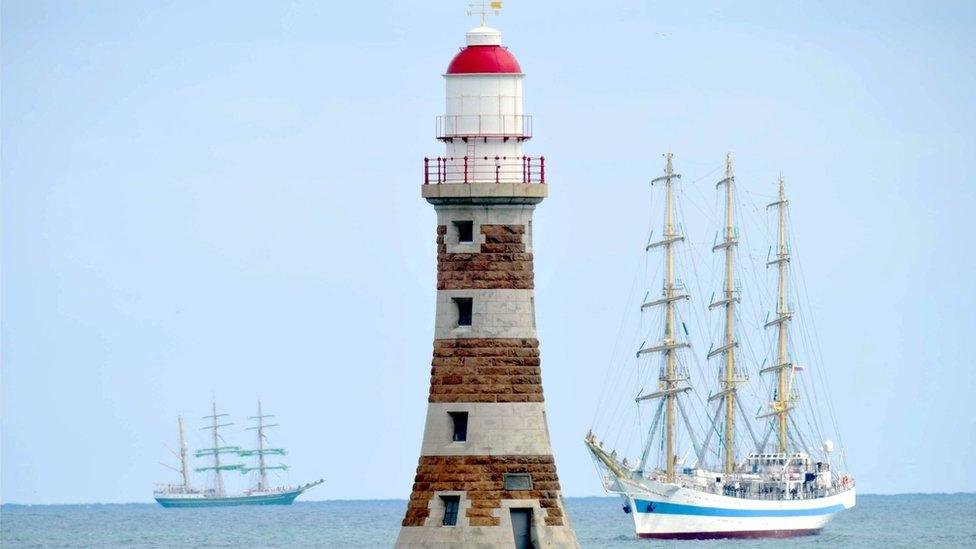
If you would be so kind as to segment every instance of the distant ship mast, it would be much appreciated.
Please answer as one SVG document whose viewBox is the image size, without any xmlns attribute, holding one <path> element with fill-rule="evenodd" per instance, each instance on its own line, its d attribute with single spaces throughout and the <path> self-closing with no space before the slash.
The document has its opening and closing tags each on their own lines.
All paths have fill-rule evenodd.
<svg viewBox="0 0 976 549">
<path fill-rule="evenodd" d="M 184 421 L 182 415 L 178 416 L 181 469 L 184 493 L 188 493 L 191 489 L 190 482 L 189 464 L 187 459 L 188 447 L 185 436 Z"/>
<path fill-rule="evenodd" d="M 220 446 L 221 438 L 219 434 L 219 428 L 226 427 L 234 424 L 229 422 L 221 424 L 218 423 L 219 418 L 228 417 L 228 414 L 218 414 L 215 401 L 212 403 L 212 415 L 204 416 L 204 419 L 211 419 L 213 424 L 200 430 L 212 430 L 213 447 L 200 449 L 195 454 L 196 457 L 212 456 L 214 460 L 213 466 L 207 467 L 196 468 L 197 473 L 210 470 L 214 471 L 215 479 L 215 489 L 217 497 L 223 497 L 225 493 L 224 485 L 221 471 L 228 470 L 238 470 L 243 466 L 240 464 L 221 464 L 220 457 L 221 454 L 229 453 L 238 454 L 241 449 L 237 446 Z"/>
<path fill-rule="evenodd" d="M 258 400 L 258 414 L 247 419 L 257 420 L 257 425 L 248 427 L 247 430 L 257 430 L 257 449 L 249 450 L 241 450 L 238 454 L 242 457 L 257 456 L 258 460 L 258 467 L 250 467 L 242 466 L 240 469 L 243 474 L 255 470 L 259 471 L 260 476 L 258 486 L 258 490 L 262 492 L 268 491 L 267 470 L 288 470 L 287 465 L 281 464 L 270 466 L 266 464 L 265 455 L 278 455 L 282 456 L 286 454 L 285 448 L 264 448 L 264 442 L 266 437 L 264 434 L 264 429 L 280 426 L 277 424 L 265 424 L 263 420 L 276 416 L 263 414 L 260 400 Z"/>
</svg>

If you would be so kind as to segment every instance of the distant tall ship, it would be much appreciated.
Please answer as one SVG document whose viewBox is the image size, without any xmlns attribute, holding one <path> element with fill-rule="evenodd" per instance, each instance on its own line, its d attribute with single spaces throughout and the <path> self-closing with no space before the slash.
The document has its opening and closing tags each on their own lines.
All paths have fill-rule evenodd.
<svg viewBox="0 0 976 549">
<path fill-rule="evenodd" d="M 180 469 L 164 464 L 182 475 L 182 484 L 161 484 L 154 493 L 155 500 L 164 507 L 205 507 L 251 505 L 290 505 L 302 493 L 324 482 L 324 479 L 298 486 L 270 487 L 267 471 L 279 470 L 284 471 L 289 467 L 283 463 L 268 464 L 266 456 L 285 456 L 285 448 L 267 448 L 265 430 L 279 425 L 264 423 L 274 415 L 263 415 L 260 400 L 257 415 L 247 418 L 256 421 L 256 425 L 246 428 L 257 432 L 257 447 L 251 450 L 225 444 L 219 430 L 233 424 L 228 422 L 221 423 L 229 414 L 218 414 L 215 401 L 212 406 L 212 415 L 203 417 L 211 424 L 202 429 L 211 431 L 213 447 L 198 449 L 193 455 L 198 458 L 213 458 L 212 465 L 194 468 L 196 472 L 210 472 L 211 486 L 204 488 L 196 488 L 191 485 L 188 451 L 182 415 L 178 417 L 180 452 L 176 455 L 180 461 Z M 258 472 L 256 484 L 239 494 L 228 495 L 225 491 L 223 475 L 224 470 L 243 474 Z M 226 463 L 221 460 L 222 455 L 255 458 L 256 464 L 251 466 L 241 463 Z"/>
<path fill-rule="evenodd" d="M 606 491 L 620 495 L 640 538 L 697 539 L 736 537 L 787 537 L 818 533 L 836 513 L 855 506 L 854 480 L 830 460 L 835 444 L 824 436 L 827 425 L 818 414 L 830 402 L 802 375 L 795 354 L 808 343 L 795 346 L 790 337 L 794 312 L 789 295 L 791 249 L 787 237 L 787 201 L 781 176 L 776 199 L 766 207 L 777 212 L 775 252 L 771 249 L 765 267 L 776 269 L 775 311 L 764 320 L 759 312 L 754 324 L 770 330 L 768 359 L 759 364 L 763 351 L 743 344 L 749 331 L 737 327 L 742 296 L 735 266 L 739 234 L 734 223 L 734 180 L 731 155 L 726 158 L 725 176 L 715 186 L 724 190 L 724 226 L 711 251 L 721 253 L 723 284 L 706 309 L 722 312 L 706 362 L 714 357 L 717 376 L 708 395 L 694 389 L 690 382 L 696 359 L 691 351 L 688 324 L 700 327 L 677 307 L 693 297 L 676 273 L 676 249 L 686 239 L 676 216 L 674 186 L 681 176 L 673 171 L 672 155 L 667 153 L 665 173 L 651 182 L 664 186 L 663 236 L 646 244 L 646 251 L 663 251 L 663 288 L 659 297 L 646 294 L 640 306 L 641 312 L 661 311 L 648 320 L 651 332 L 663 329 L 662 339 L 638 345 L 634 375 L 653 389 L 636 389 L 637 423 L 646 427 L 641 455 L 631 464 L 614 450 L 608 451 L 591 429 L 584 442 L 594 458 Z M 747 413 L 743 391 L 752 369 L 759 370 L 759 391 L 753 390 L 761 408 L 754 414 Z M 811 401 L 800 401 L 801 389 L 813 393 Z M 647 357 L 658 357 L 659 363 L 647 364 Z M 650 404 L 650 410 L 641 410 L 640 405 Z"/>
</svg>

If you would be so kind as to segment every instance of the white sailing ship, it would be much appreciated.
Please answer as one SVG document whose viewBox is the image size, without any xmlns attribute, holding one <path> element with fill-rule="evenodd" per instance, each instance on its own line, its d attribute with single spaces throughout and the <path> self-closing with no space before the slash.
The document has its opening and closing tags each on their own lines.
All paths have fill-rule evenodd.
<svg viewBox="0 0 976 549">
<path fill-rule="evenodd" d="M 722 255 L 725 276 L 720 294 L 706 308 L 721 313 L 721 337 L 707 353 L 707 360 L 716 359 L 718 375 L 707 394 L 691 385 L 691 365 L 696 362 L 681 308 L 694 301 L 676 273 L 676 250 L 686 240 L 676 219 L 675 187 L 681 176 L 673 171 L 672 155 L 667 153 L 665 174 L 651 182 L 665 187 L 664 237 L 647 245 L 647 252 L 663 251 L 663 289 L 659 298 L 642 299 L 641 314 L 662 314 L 663 339 L 637 349 L 637 367 L 651 373 L 656 364 L 655 390 L 640 392 L 636 398 L 639 417 L 652 417 L 639 458 L 632 464 L 605 448 L 591 429 L 585 439 L 607 491 L 622 497 L 625 511 L 632 515 L 638 538 L 700 539 L 735 537 L 787 537 L 818 533 L 836 513 L 855 506 L 854 479 L 839 470 L 844 460 L 834 453 L 834 443 L 825 437 L 813 439 L 827 431 L 813 403 L 800 397 L 806 385 L 790 336 L 795 313 L 789 299 L 791 253 L 787 235 L 787 202 L 782 176 L 779 181 L 778 198 L 766 207 L 775 210 L 777 222 L 775 252 L 770 254 L 766 267 L 778 271 L 774 314 L 751 328 L 771 330 L 770 355 L 762 364 L 746 366 L 740 333 L 749 333 L 737 325 L 742 297 L 736 268 L 739 237 L 734 218 L 736 199 L 731 155 L 727 156 L 725 176 L 716 186 L 724 191 L 724 235 L 711 250 Z M 763 405 L 757 414 L 747 414 L 743 387 L 751 384 L 749 370 L 758 370 Z M 801 414 L 805 421 L 803 430 L 796 418 Z M 660 364 L 647 363 L 653 356 Z"/>
</svg>

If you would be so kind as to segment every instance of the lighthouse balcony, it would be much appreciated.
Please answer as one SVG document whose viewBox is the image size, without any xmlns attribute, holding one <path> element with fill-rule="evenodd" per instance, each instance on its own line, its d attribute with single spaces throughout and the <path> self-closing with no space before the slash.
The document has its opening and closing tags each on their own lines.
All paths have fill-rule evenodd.
<svg viewBox="0 0 976 549">
<path fill-rule="evenodd" d="M 517 114 L 473 114 L 469 115 L 448 115 L 436 117 L 436 135 L 438 139 L 445 141 L 451 141 L 455 139 L 480 138 L 500 138 L 505 140 L 512 139 L 523 141 L 532 138 L 532 116 Z"/>
<path fill-rule="evenodd" d="M 491 183 L 545 184 L 545 157 L 514 156 L 474 157 L 448 157 L 424 158 L 424 185 Z"/>
</svg>

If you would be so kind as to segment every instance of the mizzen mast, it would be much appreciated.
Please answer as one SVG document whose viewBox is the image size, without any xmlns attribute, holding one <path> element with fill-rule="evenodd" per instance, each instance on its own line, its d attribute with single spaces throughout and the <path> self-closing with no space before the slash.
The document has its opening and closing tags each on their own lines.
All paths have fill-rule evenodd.
<svg viewBox="0 0 976 549">
<path fill-rule="evenodd" d="M 773 415 L 777 416 L 778 452 L 786 453 L 788 445 L 788 415 L 793 403 L 787 370 L 792 373 L 794 369 L 788 355 L 788 324 L 792 317 L 792 311 L 788 310 L 787 295 L 787 266 L 790 261 L 790 257 L 786 233 L 786 209 L 788 202 L 785 196 L 784 178 L 780 175 L 778 200 L 769 204 L 767 208 L 778 207 L 778 242 L 776 258 L 766 263 L 768 267 L 774 265 L 778 266 L 778 293 L 776 318 L 766 323 L 766 327 L 778 327 L 777 363 L 761 372 L 775 371 L 777 375 L 777 387 L 771 407 Z"/>
<path fill-rule="evenodd" d="M 709 308 L 724 307 L 724 335 L 723 344 L 709 353 L 708 358 L 724 353 L 725 368 L 720 378 L 722 389 L 720 394 L 725 411 L 724 446 L 724 472 L 728 475 L 732 474 L 735 468 L 734 445 L 735 408 L 736 404 L 736 383 L 745 380 L 736 375 L 735 348 L 740 344 L 735 338 L 735 305 L 740 299 L 734 276 L 734 250 L 738 243 L 734 222 L 734 177 L 732 167 L 732 155 L 728 152 L 726 160 L 726 171 L 725 178 L 717 183 L 716 188 L 725 184 L 725 224 L 723 241 L 713 247 L 713 252 L 725 251 L 725 271 L 723 299 L 710 304 Z"/>
</svg>

